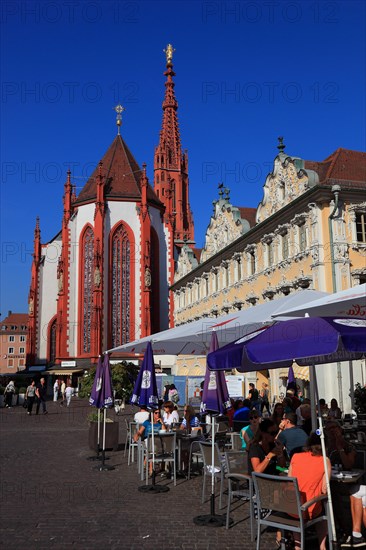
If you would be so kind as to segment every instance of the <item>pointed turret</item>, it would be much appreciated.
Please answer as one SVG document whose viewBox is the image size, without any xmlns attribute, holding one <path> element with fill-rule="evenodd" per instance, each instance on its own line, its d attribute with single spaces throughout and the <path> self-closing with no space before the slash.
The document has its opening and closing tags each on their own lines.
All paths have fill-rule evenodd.
<svg viewBox="0 0 366 550">
<path fill-rule="evenodd" d="M 41 258 L 41 242 L 40 221 L 38 216 L 37 218 L 34 233 L 34 244 L 33 259 L 31 269 L 31 282 L 28 300 L 28 329 L 27 348 L 26 361 L 28 365 L 33 365 L 35 361 L 37 344 L 36 339 L 37 315 L 38 311 L 39 269 Z"/>
<path fill-rule="evenodd" d="M 154 189 L 158 197 L 164 204 L 166 208 L 165 215 L 165 220 L 167 224 L 173 215 L 174 219 L 174 244 L 180 248 L 186 242 L 193 246 L 194 242 L 194 230 L 192 213 L 190 209 L 188 191 L 189 186 L 188 179 L 188 157 L 187 152 L 182 152 L 177 112 L 178 106 L 174 90 L 175 84 L 173 80 L 174 75 L 172 59 L 174 50 L 170 43 L 165 50 L 167 63 L 167 69 L 164 74 L 166 76 L 164 101 L 162 105 L 163 111 L 163 118 L 159 144 L 155 149 L 154 166 Z"/>
</svg>

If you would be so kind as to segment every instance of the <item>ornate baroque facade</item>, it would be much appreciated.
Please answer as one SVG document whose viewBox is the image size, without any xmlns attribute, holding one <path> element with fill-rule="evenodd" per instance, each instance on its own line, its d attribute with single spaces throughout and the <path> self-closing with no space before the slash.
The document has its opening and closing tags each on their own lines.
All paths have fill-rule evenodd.
<svg viewBox="0 0 366 550">
<path fill-rule="evenodd" d="M 231 204 L 228 190 L 220 190 L 206 234 L 205 247 L 200 251 L 183 247 L 179 257 L 173 286 L 175 318 L 176 325 L 204 317 L 214 317 L 245 308 L 307 288 L 330 292 L 344 289 L 366 281 L 366 153 L 339 149 L 322 162 L 306 161 L 285 153 L 283 142 L 280 137 L 279 153 L 274 160 L 273 171 L 267 176 L 263 189 L 263 199 L 256 209 L 240 209 Z M 186 358 L 178 358 L 178 373 L 182 374 L 193 365 L 192 374 L 203 373 L 203 362 Z M 273 388 L 273 393 L 278 394 L 278 388 Z"/>
</svg>

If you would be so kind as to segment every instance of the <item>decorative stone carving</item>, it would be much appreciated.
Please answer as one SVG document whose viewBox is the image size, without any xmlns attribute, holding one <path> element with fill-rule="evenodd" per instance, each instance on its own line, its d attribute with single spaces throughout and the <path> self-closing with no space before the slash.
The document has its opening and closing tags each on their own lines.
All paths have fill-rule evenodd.
<svg viewBox="0 0 366 550">
<path fill-rule="evenodd" d="M 185 244 L 181 249 L 177 262 L 177 267 L 174 278 L 175 282 L 179 280 L 198 266 L 198 263 L 193 251 L 189 246 Z"/>
<path fill-rule="evenodd" d="M 221 192 L 221 198 L 214 203 L 214 212 L 206 232 L 205 246 L 201 254 L 201 262 L 205 261 L 224 248 L 230 243 L 237 239 L 250 229 L 249 222 L 241 217 L 240 210 L 228 202 L 228 194 L 224 199 Z"/>
<path fill-rule="evenodd" d="M 257 209 L 256 222 L 260 223 L 304 193 L 310 186 L 310 180 L 315 183 L 318 179 L 316 173 L 310 170 L 304 171 L 304 162 L 302 159 L 289 157 L 282 152 L 275 158 L 273 172 L 267 176 L 264 186 L 264 196 Z"/>
<path fill-rule="evenodd" d="M 147 267 L 145 270 L 144 278 L 145 286 L 146 288 L 150 288 L 151 286 L 152 281 L 151 276 L 151 272 L 149 268 Z"/>
</svg>

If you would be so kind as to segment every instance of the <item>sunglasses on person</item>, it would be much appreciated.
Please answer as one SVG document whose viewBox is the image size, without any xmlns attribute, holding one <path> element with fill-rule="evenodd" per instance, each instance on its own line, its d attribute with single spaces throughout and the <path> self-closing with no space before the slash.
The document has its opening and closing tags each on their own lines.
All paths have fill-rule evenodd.
<svg viewBox="0 0 366 550">
<path fill-rule="evenodd" d="M 256 415 L 251 416 L 248 418 L 251 420 L 260 418 Z"/>
</svg>

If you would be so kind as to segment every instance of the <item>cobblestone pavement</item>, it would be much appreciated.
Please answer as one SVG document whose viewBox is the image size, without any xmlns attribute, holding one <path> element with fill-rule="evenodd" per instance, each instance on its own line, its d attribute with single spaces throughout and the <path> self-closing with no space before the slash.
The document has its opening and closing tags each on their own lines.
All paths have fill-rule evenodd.
<svg viewBox="0 0 366 550">
<path fill-rule="evenodd" d="M 256 547 L 250 540 L 250 529 L 247 503 L 240 501 L 233 505 L 232 518 L 235 524 L 228 530 L 223 527 L 201 527 L 193 524 L 193 517 L 211 512 L 209 500 L 201 505 L 202 476 L 197 476 L 190 480 L 178 479 L 176 488 L 169 480 L 158 478 L 158 482 L 169 486 L 170 492 L 157 494 L 144 494 L 137 489 L 143 484 L 138 476 L 136 464 L 128 465 L 123 451 L 125 439 L 125 420 L 131 417 L 132 410 L 129 406 L 118 417 L 113 410 L 108 412 L 109 417 L 119 421 L 119 451 L 107 451 L 108 463 L 116 468 L 112 471 L 99 471 L 88 457 L 95 455 L 88 447 L 88 414 L 93 410 L 84 399 L 73 398 L 70 408 L 62 407 L 57 403 L 47 402 L 48 415 L 28 416 L 22 407 L 0 410 L 1 445 L 0 449 L 1 469 L 1 536 L 0 543 L 2 548 L 57 549 L 75 548 L 80 549 L 180 549 L 184 550 L 229 549 L 251 549 Z M 275 533 L 264 533 L 260 547 L 270 550 L 275 547 Z M 219 512 L 217 497 L 216 513 L 225 513 L 225 509 Z"/>
</svg>

